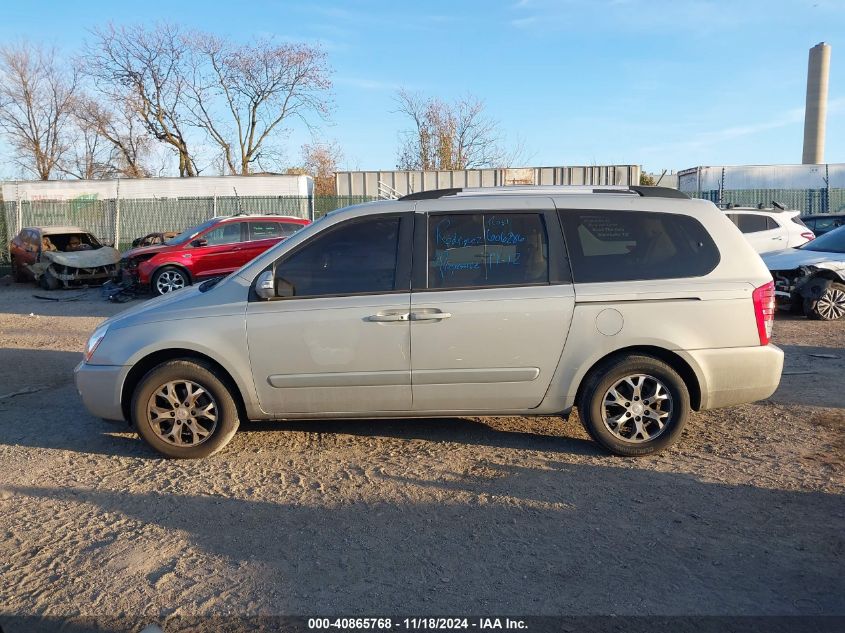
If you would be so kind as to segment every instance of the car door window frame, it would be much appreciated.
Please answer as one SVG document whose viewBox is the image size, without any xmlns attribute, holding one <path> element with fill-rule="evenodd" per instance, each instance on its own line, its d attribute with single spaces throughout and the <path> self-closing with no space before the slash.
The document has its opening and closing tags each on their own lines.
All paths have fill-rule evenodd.
<svg viewBox="0 0 845 633">
<path fill-rule="evenodd" d="M 308 239 L 287 252 L 262 271 L 252 282 L 248 301 L 265 303 L 277 301 L 308 300 L 345 297 L 370 296 L 407 293 L 411 292 L 411 268 L 414 225 L 414 214 L 410 211 L 359 216 L 342 221 L 316 233 Z M 357 223 L 388 219 L 400 219 L 393 290 L 379 291 L 280 297 L 274 297 L 268 300 L 260 298 L 255 291 L 256 282 L 262 273 L 271 270 L 275 279 L 277 267 L 308 247 L 315 241 Z"/>
<path fill-rule="evenodd" d="M 423 209 L 415 213 L 412 286 L 412 292 L 440 292 L 540 286 L 572 284 L 572 277 L 559 219 L 554 208 L 542 209 L 487 209 L 480 206 L 470 209 L 427 211 Z M 548 255 L 547 259 L 548 273 L 548 281 L 527 283 L 477 285 L 454 287 L 428 287 L 429 262 L 429 228 L 434 218 L 446 216 L 463 215 L 486 215 L 530 215 L 539 216 L 546 234 Z"/>
<path fill-rule="evenodd" d="M 243 220 L 239 220 L 232 222 L 226 222 L 218 224 L 208 228 L 204 233 L 196 236 L 190 240 L 191 242 L 197 239 L 208 239 L 207 235 L 223 227 L 225 233 L 225 228 L 232 224 L 239 224 L 239 230 L 240 238 L 236 241 L 221 243 L 208 243 L 207 246 L 227 246 L 246 242 L 245 237 L 248 237 L 247 222 Z"/>
</svg>

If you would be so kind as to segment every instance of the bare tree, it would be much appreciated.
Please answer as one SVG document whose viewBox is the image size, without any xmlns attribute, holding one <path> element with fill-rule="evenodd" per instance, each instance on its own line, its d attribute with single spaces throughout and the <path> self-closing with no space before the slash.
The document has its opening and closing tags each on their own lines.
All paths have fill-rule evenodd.
<svg viewBox="0 0 845 633">
<path fill-rule="evenodd" d="M 185 100 L 190 65 L 188 45 L 179 27 L 168 24 L 160 24 L 149 30 L 142 26 L 116 27 L 112 25 L 94 31 L 95 41 L 89 45 L 81 61 L 86 73 L 91 76 L 97 88 L 110 99 L 130 105 L 147 132 L 156 139 L 170 147 L 178 156 L 179 176 L 195 176 L 198 172 L 195 158 L 188 145 Z"/>
<path fill-rule="evenodd" d="M 297 168 L 289 169 L 288 173 L 306 174 L 313 177 L 315 188 L 315 195 L 322 196 L 336 196 L 336 189 L 335 174 L 343 157 L 343 153 L 339 145 L 334 142 L 323 142 L 303 145 L 301 150 L 302 156 L 302 166 Z"/>
<path fill-rule="evenodd" d="M 113 163 L 113 149 L 96 128 L 75 121 L 68 135 L 68 150 L 57 165 L 57 169 L 66 175 L 81 179 L 96 179 L 113 177 L 117 171 Z"/>
<path fill-rule="evenodd" d="M 469 95 L 450 103 L 435 97 L 427 97 L 401 89 L 397 94 L 398 112 L 407 115 L 413 122 L 412 128 L 401 132 L 397 167 L 401 169 L 450 170 L 494 166 L 507 166 L 521 154 L 521 147 L 510 151 L 504 148 L 499 122 L 485 115 L 483 102 L 477 98 Z"/>
<path fill-rule="evenodd" d="M 45 49 L 24 43 L 16 46 L 0 48 L 0 128 L 17 154 L 15 160 L 23 168 L 42 180 L 47 180 L 55 173 L 57 165 L 67 150 L 67 140 L 65 134 L 69 123 L 77 76 L 74 70 L 60 67 L 53 49 Z"/>
<path fill-rule="evenodd" d="M 245 175 L 254 171 L 254 166 L 273 161 L 272 150 L 267 143 L 273 133 L 280 131 L 287 120 L 296 118 L 310 126 L 310 117 L 326 118 L 329 110 L 328 93 L 331 86 L 325 53 L 318 48 L 302 44 L 278 44 L 265 39 L 249 45 L 236 45 L 216 36 L 198 33 L 185 40 L 192 55 L 192 74 L 187 86 L 186 101 L 193 116 L 192 123 L 206 132 L 208 137 L 219 147 L 228 173 Z"/>
<path fill-rule="evenodd" d="M 131 101 L 105 102 L 87 95 L 83 95 L 77 98 L 74 110 L 74 118 L 85 147 L 90 149 L 89 155 L 94 166 L 93 172 L 104 174 L 98 177 L 121 176 L 131 178 L 149 177 L 153 173 L 148 163 L 152 148 L 152 140 L 137 117 L 138 106 Z M 95 157 L 93 150 L 101 150 Z M 103 152 L 107 153 L 107 158 L 102 157 Z"/>
</svg>

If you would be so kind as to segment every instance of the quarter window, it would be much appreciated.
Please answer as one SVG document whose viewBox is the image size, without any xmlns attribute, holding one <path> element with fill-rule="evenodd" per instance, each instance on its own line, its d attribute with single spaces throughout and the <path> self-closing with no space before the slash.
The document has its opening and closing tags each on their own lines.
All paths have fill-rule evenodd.
<svg viewBox="0 0 845 633">
<path fill-rule="evenodd" d="M 661 279 L 704 276 L 715 268 L 720 258 L 718 249 L 704 227 L 694 218 L 676 214 L 630 211 L 576 211 L 564 210 L 559 212 L 576 283 Z"/>
<path fill-rule="evenodd" d="M 472 214 L 431 215 L 428 226 L 428 288 L 463 288 L 542 284 L 549 283 L 548 260 L 548 241 L 543 219 L 539 214 L 505 213 L 480 213 Z"/>
<path fill-rule="evenodd" d="M 387 292 L 394 291 L 400 219 L 378 217 L 364 220 L 353 220 L 316 237 L 276 267 L 276 277 L 293 284 L 294 296 L 309 297 Z"/>
</svg>

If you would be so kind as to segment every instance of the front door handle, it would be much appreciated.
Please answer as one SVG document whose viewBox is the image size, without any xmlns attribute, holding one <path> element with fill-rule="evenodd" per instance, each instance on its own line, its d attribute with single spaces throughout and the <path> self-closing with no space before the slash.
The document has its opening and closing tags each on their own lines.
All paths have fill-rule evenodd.
<svg viewBox="0 0 845 633">
<path fill-rule="evenodd" d="M 443 312 L 413 312 L 409 314 L 412 321 L 439 320 L 447 319 L 453 315 L 451 313 Z"/>
<path fill-rule="evenodd" d="M 409 321 L 409 313 L 389 313 L 387 314 L 377 314 L 367 317 L 366 320 L 370 322 L 394 322 Z"/>
</svg>

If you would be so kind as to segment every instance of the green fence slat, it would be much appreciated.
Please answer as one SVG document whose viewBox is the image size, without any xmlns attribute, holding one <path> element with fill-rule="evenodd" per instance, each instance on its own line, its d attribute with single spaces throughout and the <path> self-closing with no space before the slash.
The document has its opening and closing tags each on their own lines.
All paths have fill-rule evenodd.
<svg viewBox="0 0 845 633">
<path fill-rule="evenodd" d="M 113 243 L 118 228 L 120 250 L 128 248 L 132 240 L 150 233 L 164 231 L 181 231 L 216 216 L 230 216 L 238 213 L 284 215 L 307 218 L 313 201 L 315 219 L 339 208 L 371 201 L 376 198 L 365 196 L 322 196 L 314 198 L 269 196 L 243 197 L 228 197 L 121 199 L 88 199 L 65 201 L 20 201 L 22 226 L 70 225 L 77 226 L 93 233 L 104 242 Z M 16 231 L 18 216 L 18 201 L 4 201 L 0 213 L 0 262 L 9 262 L 8 241 Z"/>
</svg>

